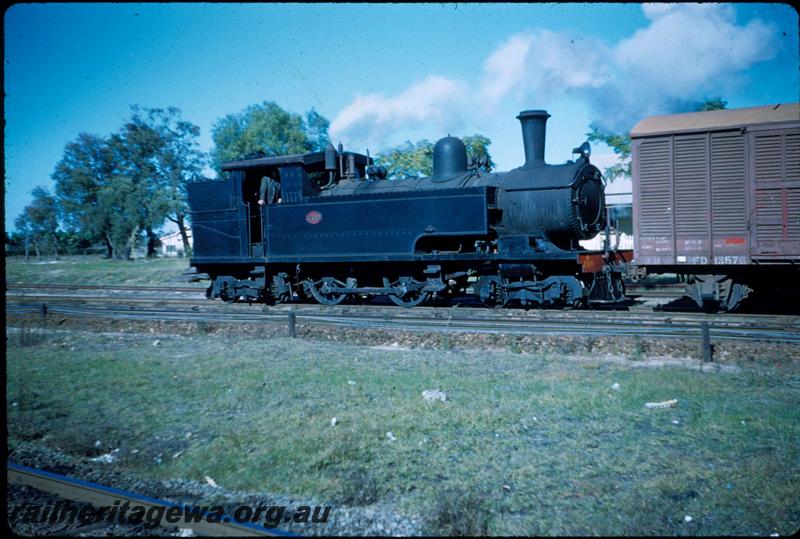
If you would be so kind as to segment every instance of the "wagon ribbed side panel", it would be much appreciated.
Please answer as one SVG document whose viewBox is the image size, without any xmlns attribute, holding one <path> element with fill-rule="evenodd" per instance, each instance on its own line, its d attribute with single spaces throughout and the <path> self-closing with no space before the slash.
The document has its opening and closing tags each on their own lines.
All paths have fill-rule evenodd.
<svg viewBox="0 0 800 539">
<path fill-rule="evenodd" d="M 744 264 L 749 262 L 747 173 L 746 144 L 745 136 L 740 132 L 730 132 L 712 133 L 710 138 L 711 148 L 711 223 L 713 247 L 713 264 Z"/>
<path fill-rule="evenodd" d="M 658 137 L 637 142 L 634 146 L 636 168 L 634 172 L 635 222 L 636 237 L 635 242 L 635 258 L 638 264 L 674 264 L 673 176 L 672 171 L 672 137 Z"/>
<path fill-rule="evenodd" d="M 752 153 L 750 170 L 753 174 L 753 185 L 751 189 L 754 196 L 753 256 L 767 260 L 800 259 L 800 129 L 782 129 L 780 130 L 758 131 L 749 134 Z"/>
<path fill-rule="evenodd" d="M 676 262 L 680 264 L 708 264 L 711 252 L 709 213 L 710 201 L 709 158 L 708 134 L 674 136 L 674 204 L 676 244 L 675 248 Z"/>
</svg>

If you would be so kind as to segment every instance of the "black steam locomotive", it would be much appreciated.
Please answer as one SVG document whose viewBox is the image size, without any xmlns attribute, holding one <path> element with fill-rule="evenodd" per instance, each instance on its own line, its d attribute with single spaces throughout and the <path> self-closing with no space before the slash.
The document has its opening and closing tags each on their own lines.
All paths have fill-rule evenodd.
<svg viewBox="0 0 800 539">
<path fill-rule="evenodd" d="M 544 147 L 547 112 L 538 110 L 520 112 L 526 163 L 506 173 L 487 173 L 483 163 L 468 159 L 465 146 L 458 138 L 447 136 L 434 146 L 432 177 L 387 180 L 384 167 L 375 166 L 369 156 L 328 147 L 326 151 L 223 163 L 224 180 L 190 184 L 188 192 L 194 241 L 193 266 L 211 281 L 207 296 L 232 301 L 288 302 L 305 297 L 323 304 L 337 304 L 346 299 L 361 301 L 374 296 L 387 296 L 395 304 L 408 307 L 453 295 L 474 294 L 487 305 L 500 306 L 509 304 L 576 307 L 595 302 L 616 302 L 625 299 L 620 270 L 625 261 L 624 253 L 582 250 L 578 240 L 591 238 L 605 229 L 604 180 L 599 170 L 589 162 L 588 142 L 572 151 L 579 157 L 558 166 L 544 163 Z"/>
</svg>

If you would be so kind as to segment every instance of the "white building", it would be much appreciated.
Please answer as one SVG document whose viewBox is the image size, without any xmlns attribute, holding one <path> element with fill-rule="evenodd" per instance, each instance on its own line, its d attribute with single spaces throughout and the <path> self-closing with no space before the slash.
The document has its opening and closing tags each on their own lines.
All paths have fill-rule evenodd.
<svg viewBox="0 0 800 539">
<path fill-rule="evenodd" d="M 169 257 L 180 256 L 184 256 L 184 247 L 180 232 L 179 230 L 166 235 L 159 238 L 161 245 L 161 255 Z M 187 229 L 187 234 L 190 245 L 192 244 L 192 234 L 191 229 Z"/>
</svg>

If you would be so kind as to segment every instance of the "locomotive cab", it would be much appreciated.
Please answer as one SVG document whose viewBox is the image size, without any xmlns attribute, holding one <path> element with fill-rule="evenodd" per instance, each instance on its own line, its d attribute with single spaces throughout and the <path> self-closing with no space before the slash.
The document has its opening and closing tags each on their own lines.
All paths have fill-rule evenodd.
<svg viewBox="0 0 800 539">
<path fill-rule="evenodd" d="M 299 204 L 305 200 L 319 196 L 322 192 L 335 186 L 342 180 L 358 180 L 364 177 L 367 166 L 372 163 L 369 157 L 351 152 L 334 152 L 334 159 L 331 159 L 332 146 L 327 151 L 284 156 L 259 158 L 223 163 L 222 167 L 240 201 L 240 216 L 247 224 L 247 246 L 243 255 L 251 257 L 265 257 L 269 251 L 265 225 L 269 220 L 268 215 L 277 204 Z M 264 207 L 258 204 L 264 177 L 269 183 Z"/>
</svg>

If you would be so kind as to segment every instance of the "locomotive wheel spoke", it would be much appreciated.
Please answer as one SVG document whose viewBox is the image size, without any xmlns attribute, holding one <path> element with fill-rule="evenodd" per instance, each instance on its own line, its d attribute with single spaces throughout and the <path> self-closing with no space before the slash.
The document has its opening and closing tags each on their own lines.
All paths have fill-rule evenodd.
<svg viewBox="0 0 800 539">
<path fill-rule="evenodd" d="M 424 302 L 430 297 L 430 293 L 422 290 L 424 283 L 417 281 L 413 278 L 403 277 L 391 285 L 394 288 L 400 288 L 406 291 L 400 294 L 396 293 L 388 295 L 389 299 L 398 306 L 407 307 L 414 307 Z"/>
<path fill-rule="evenodd" d="M 324 277 L 320 280 L 315 282 L 309 279 L 306 283 L 308 290 L 317 302 L 326 305 L 336 305 L 342 302 L 347 297 L 347 293 L 337 293 L 335 289 L 346 287 L 345 283 L 331 277 Z"/>
</svg>

